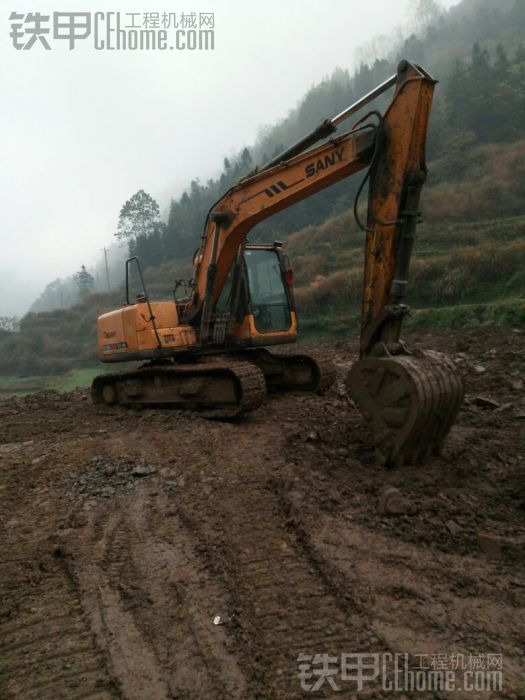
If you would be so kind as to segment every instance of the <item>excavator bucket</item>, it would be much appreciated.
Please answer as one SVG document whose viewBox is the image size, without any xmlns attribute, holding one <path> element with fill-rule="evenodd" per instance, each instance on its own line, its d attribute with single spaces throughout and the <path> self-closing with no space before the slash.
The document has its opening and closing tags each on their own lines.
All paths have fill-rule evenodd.
<svg viewBox="0 0 525 700">
<path fill-rule="evenodd" d="M 375 154 L 370 167 L 369 202 L 366 230 L 365 258 L 361 326 L 360 359 L 353 365 L 347 378 L 347 385 L 355 402 L 369 422 L 374 435 L 377 457 L 388 465 L 422 462 L 429 455 L 438 453 L 462 403 L 463 389 L 461 380 L 452 362 L 445 356 L 433 351 L 410 350 L 400 337 L 402 322 L 410 310 L 403 302 L 407 291 L 410 257 L 421 215 L 419 204 L 421 191 L 426 178 L 425 151 L 426 134 L 435 81 L 420 67 L 403 60 L 398 66 L 395 97 L 383 116 L 378 132 Z"/>
<path fill-rule="evenodd" d="M 417 350 L 412 353 L 387 357 L 370 357 L 356 361 L 347 376 L 346 384 L 354 401 L 372 428 L 377 459 L 389 466 L 397 466 L 404 463 L 420 463 L 430 455 L 440 453 L 444 439 L 453 423 L 462 402 L 464 393 L 461 379 L 451 360 L 438 352 Z"/>
</svg>

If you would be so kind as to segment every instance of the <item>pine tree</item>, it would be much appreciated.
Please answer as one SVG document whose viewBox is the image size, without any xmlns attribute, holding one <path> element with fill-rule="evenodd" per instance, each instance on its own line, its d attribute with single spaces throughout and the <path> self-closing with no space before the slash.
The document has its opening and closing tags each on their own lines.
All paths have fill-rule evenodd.
<svg viewBox="0 0 525 700">
<path fill-rule="evenodd" d="M 244 148 L 241 155 L 241 167 L 243 171 L 243 175 L 245 175 L 251 170 L 253 166 L 252 159 L 250 152 L 248 148 Z"/>
<path fill-rule="evenodd" d="M 82 265 L 80 270 L 75 274 L 75 281 L 79 291 L 80 296 L 83 297 L 92 291 L 94 284 L 94 280 L 93 276 L 89 273 L 84 265 Z"/>
</svg>

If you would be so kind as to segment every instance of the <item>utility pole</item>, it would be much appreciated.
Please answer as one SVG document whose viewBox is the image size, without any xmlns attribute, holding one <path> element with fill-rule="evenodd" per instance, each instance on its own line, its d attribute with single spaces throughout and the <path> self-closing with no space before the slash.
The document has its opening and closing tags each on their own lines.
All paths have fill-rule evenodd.
<svg viewBox="0 0 525 700">
<path fill-rule="evenodd" d="M 106 247 L 104 247 L 105 266 L 106 272 L 106 276 L 107 286 L 108 294 L 110 291 L 110 282 L 108 264 L 107 255 L 107 251 Z"/>
</svg>

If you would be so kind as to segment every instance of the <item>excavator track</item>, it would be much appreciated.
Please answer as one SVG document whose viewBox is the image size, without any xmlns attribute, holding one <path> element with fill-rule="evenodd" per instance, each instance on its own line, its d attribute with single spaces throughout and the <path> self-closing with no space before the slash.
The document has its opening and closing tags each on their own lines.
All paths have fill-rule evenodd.
<svg viewBox="0 0 525 700">
<path fill-rule="evenodd" d="M 449 431 L 462 403 L 464 391 L 461 379 L 450 359 L 437 352 L 416 350 L 411 354 L 376 358 L 371 357 L 355 362 L 346 379 L 346 384 L 357 405 L 372 427 L 377 458 L 386 464 L 395 466 L 405 463 L 420 463 L 430 454 L 440 454 L 445 436 Z"/>
<path fill-rule="evenodd" d="M 132 371 L 100 375 L 93 380 L 91 391 L 92 400 L 96 403 L 116 404 L 139 407 L 150 406 L 171 406 L 175 408 L 196 410 L 202 416 L 212 418 L 230 418 L 255 410 L 266 400 L 266 385 L 262 372 L 253 364 L 236 360 L 220 360 L 207 358 L 194 364 L 156 364 L 148 365 Z"/>
<path fill-rule="evenodd" d="M 331 387 L 336 378 L 336 372 L 334 364 L 320 352 L 315 352 L 307 354 L 274 354 L 264 348 L 258 348 L 241 353 L 243 360 L 250 362 L 260 369 L 264 375 L 268 391 L 308 391 L 322 393 Z"/>
</svg>

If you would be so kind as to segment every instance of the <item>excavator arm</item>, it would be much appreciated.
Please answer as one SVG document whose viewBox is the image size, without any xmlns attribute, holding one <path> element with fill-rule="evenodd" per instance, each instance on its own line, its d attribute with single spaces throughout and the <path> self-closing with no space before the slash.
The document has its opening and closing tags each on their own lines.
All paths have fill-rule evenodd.
<svg viewBox="0 0 525 700">
<path fill-rule="evenodd" d="M 426 177 L 425 148 L 427 129 L 435 81 L 422 68 L 402 60 L 396 74 L 333 119 L 324 121 L 317 129 L 262 168 L 233 187 L 217 202 L 208 216 L 201 245 L 195 260 L 194 293 L 185 310 L 185 320 L 192 324 L 200 323 L 200 343 L 205 346 L 209 333 L 210 319 L 231 267 L 249 231 L 260 221 L 361 170 L 368 168 L 364 182 L 369 179 L 366 225 L 360 223 L 356 199 L 355 212 L 357 221 L 366 231 L 359 360 L 353 364 L 346 381 L 352 397 L 372 427 L 377 456 L 386 463 L 421 461 L 430 453 L 438 453 L 463 400 L 463 386 L 454 368 L 446 357 L 430 351 L 410 350 L 400 338 L 402 321 L 409 309 L 403 302 L 407 288 L 409 266 L 416 225 L 420 216 L 419 197 Z M 334 137 L 337 126 L 391 86 L 395 86 L 392 100 L 384 113 L 372 112 L 360 121 L 347 133 Z M 323 144 L 312 148 L 320 139 L 327 139 Z"/>
<path fill-rule="evenodd" d="M 376 154 L 370 169 L 370 178 L 366 235 L 361 327 L 361 357 L 368 355 L 377 342 L 386 342 L 390 352 L 395 353 L 402 349 L 396 345 L 399 338 L 400 320 L 407 311 L 401 304 L 406 292 L 408 281 L 408 271 L 416 225 L 420 218 L 419 201 L 421 190 L 426 178 L 425 147 L 427 128 L 435 81 L 422 70 L 402 60 L 398 69 L 398 82 L 394 98 L 383 117 L 377 137 Z"/>
</svg>

